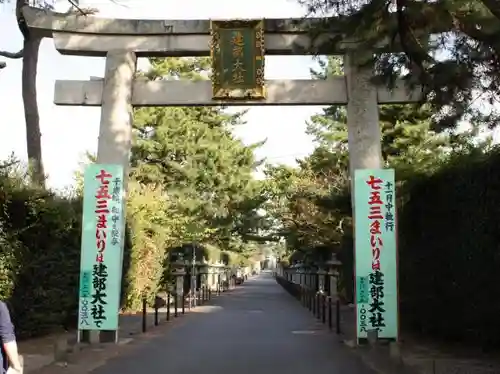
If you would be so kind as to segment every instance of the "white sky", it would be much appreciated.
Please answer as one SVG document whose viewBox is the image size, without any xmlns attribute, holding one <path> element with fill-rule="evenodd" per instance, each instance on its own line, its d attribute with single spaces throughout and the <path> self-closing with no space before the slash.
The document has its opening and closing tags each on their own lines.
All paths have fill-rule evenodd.
<svg viewBox="0 0 500 374">
<path fill-rule="evenodd" d="M 103 76 L 105 59 L 62 56 L 56 51 L 51 39 L 45 39 L 41 45 L 38 73 L 38 99 L 41 123 L 43 158 L 50 188 L 61 189 L 73 184 L 73 176 L 86 151 L 96 152 L 99 121 L 99 108 L 77 107 L 57 107 L 52 103 L 55 79 L 86 80 L 91 76 Z M 122 0 L 121 6 L 105 0 L 95 1 L 81 1 L 82 5 L 99 8 L 101 17 L 175 19 L 282 18 L 303 16 L 304 12 L 294 0 L 254 0 L 250 1 L 218 0 L 184 0 L 181 7 L 179 0 Z M 267 157 L 270 162 L 293 163 L 295 158 L 307 155 L 313 148 L 312 141 L 305 133 L 305 121 L 321 107 L 252 107 L 245 118 L 247 124 L 237 130 L 237 134 L 247 144 L 268 138 L 267 143 L 257 153 L 257 157 Z M 13 152 L 21 159 L 26 160 L 26 136 L 21 91 L 21 61 L 9 60 L 7 68 L 0 73 L 0 119 L 0 159 L 4 159 Z M 315 65 L 310 57 L 273 56 L 266 58 L 266 79 L 302 79 L 310 77 L 309 68 Z M 22 41 L 11 5 L 0 5 L 0 35 L 9 36 L 0 41 L 0 50 L 16 51 L 20 49 Z M 68 6 L 62 1 L 59 10 L 66 10 Z"/>
</svg>

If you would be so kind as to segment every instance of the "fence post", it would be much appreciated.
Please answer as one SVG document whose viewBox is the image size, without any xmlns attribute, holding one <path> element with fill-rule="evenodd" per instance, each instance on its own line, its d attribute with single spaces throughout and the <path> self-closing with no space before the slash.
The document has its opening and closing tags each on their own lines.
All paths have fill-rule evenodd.
<svg viewBox="0 0 500 374">
<path fill-rule="evenodd" d="M 337 299 L 336 302 L 336 333 L 339 334 L 341 333 L 341 329 L 340 308 L 340 299 Z"/>
<path fill-rule="evenodd" d="M 157 299 L 155 298 L 154 316 L 154 325 L 157 326 L 159 325 L 159 304 Z"/>
<path fill-rule="evenodd" d="M 326 295 L 322 295 L 322 323 L 324 324 L 326 321 Z"/>
<path fill-rule="evenodd" d="M 312 302 L 311 300 L 312 306 L 312 312 L 315 317 L 316 313 L 316 305 L 315 292 L 313 291 L 311 291 L 311 296 Z"/>
<path fill-rule="evenodd" d="M 170 310 L 171 296 L 170 292 L 168 292 L 167 297 L 167 305 L 166 320 L 169 321 L 170 319 Z"/>
<path fill-rule="evenodd" d="M 177 292 L 176 292 L 174 296 L 174 316 L 177 317 L 178 317 L 178 300 L 179 296 Z"/>
<path fill-rule="evenodd" d="M 182 291 L 181 298 L 181 306 L 182 314 L 185 314 L 185 295 L 184 291 Z"/>
<path fill-rule="evenodd" d="M 313 291 L 311 291 L 312 305 L 312 311 L 313 315 L 316 315 L 316 301 L 315 292 Z"/>
<path fill-rule="evenodd" d="M 309 302 L 311 307 L 309 309 L 314 316 L 315 311 L 314 313 L 314 292 L 311 288 L 309 298 L 310 298 L 310 302 Z"/>
<path fill-rule="evenodd" d="M 330 330 L 332 330 L 332 298 L 330 297 L 328 297 L 328 325 Z"/>
<path fill-rule="evenodd" d="M 147 328 L 147 301 L 145 295 L 142 300 L 142 331 L 143 333 L 146 332 Z"/>
</svg>

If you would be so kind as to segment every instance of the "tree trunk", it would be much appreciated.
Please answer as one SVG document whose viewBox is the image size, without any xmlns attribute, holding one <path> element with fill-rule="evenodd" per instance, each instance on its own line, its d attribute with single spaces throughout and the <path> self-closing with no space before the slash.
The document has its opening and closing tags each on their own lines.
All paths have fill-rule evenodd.
<svg viewBox="0 0 500 374">
<path fill-rule="evenodd" d="M 42 158 L 40 123 L 37 99 L 36 81 L 39 50 L 42 38 L 31 33 L 26 24 L 22 11 L 23 7 L 29 5 L 29 0 L 16 0 L 16 17 L 19 29 L 24 38 L 22 54 L 23 61 L 22 68 L 22 95 L 24 108 L 26 127 L 27 153 L 29 165 L 29 172 L 32 182 L 37 184 L 45 188 L 45 176 Z"/>
<path fill-rule="evenodd" d="M 24 40 L 24 50 L 22 72 L 22 93 L 26 125 L 26 138 L 27 152 L 30 169 L 30 174 L 33 182 L 45 188 L 45 176 L 42 158 L 41 142 L 40 121 L 37 100 L 37 91 L 36 87 L 37 69 L 39 50 L 41 38 L 35 37 L 30 37 Z"/>
</svg>

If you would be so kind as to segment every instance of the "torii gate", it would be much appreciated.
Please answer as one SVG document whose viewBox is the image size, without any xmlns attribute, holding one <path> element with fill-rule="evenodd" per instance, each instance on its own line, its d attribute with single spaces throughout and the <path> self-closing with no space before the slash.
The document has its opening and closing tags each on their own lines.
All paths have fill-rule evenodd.
<svg viewBox="0 0 500 374">
<path fill-rule="evenodd" d="M 333 52 L 345 55 L 345 76 L 323 80 L 273 80 L 264 82 L 268 97 L 257 100 L 214 100 L 210 81 L 154 81 L 134 80 L 137 57 L 158 57 L 209 56 L 211 52 L 210 44 L 211 32 L 209 20 L 144 20 L 110 19 L 88 16 L 58 14 L 25 7 L 23 13 L 30 30 L 44 37 L 53 38 L 57 50 L 63 54 L 70 55 L 107 57 L 104 79 L 84 81 L 56 81 L 54 101 L 56 105 L 75 106 L 101 106 L 101 114 L 97 161 L 101 164 L 119 164 L 128 169 L 132 135 L 132 107 L 151 106 L 282 105 L 347 105 L 348 144 L 350 155 L 350 169 L 382 169 L 381 144 L 381 133 L 379 125 L 378 104 L 417 102 L 420 98 L 420 89 L 409 93 L 400 81 L 392 92 L 385 87 L 376 87 L 371 83 L 372 69 L 360 69 L 354 65 L 349 42 L 344 43 L 345 49 Z M 312 43 L 307 34 L 307 27 L 300 26 L 300 20 L 288 19 L 265 19 L 263 23 L 265 38 L 265 55 L 307 55 Z M 99 338 L 99 334 L 91 334 L 91 342 Z M 311 18 L 310 23 L 318 21 Z M 113 335 L 117 340 L 117 331 Z"/>
</svg>

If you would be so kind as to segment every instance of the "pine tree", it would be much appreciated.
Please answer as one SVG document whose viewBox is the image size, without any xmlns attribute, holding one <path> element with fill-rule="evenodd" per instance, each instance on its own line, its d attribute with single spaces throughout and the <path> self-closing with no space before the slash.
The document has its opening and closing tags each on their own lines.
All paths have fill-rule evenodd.
<svg viewBox="0 0 500 374">
<path fill-rule="evenodd" d="M 344 239 L 351 231 L 351 204 L 349 188 L 349 166 L 347 136 L 347 120 L 345 106 L 331 106 L 311 118 L 307 125 L 307 133 L 312 135 L 317 145 L 312 154 L 298 162 L 298 167 L 294 168 L 282 166 L 270 167 L 266 170 L 269 194 L 268 213 L 273 217 L 278 234 L 286 238 L 289 248 L 300 251 L 300 255 L 303 259 L 324 260 L 333 252 L 342 253 L 346 259 L 351 251 L 349 244 L 342 244 Z M 430 129 L 433 112 L 430 106 L 416 107 L 412 105 L 384 105 L 379 108 L 382 137 L 382 153 L 387 166 L 397 168 L 398 179 L 405 179 L 417 172 L 429 172 L 440 165 L 440 160 L 445 157 L 448 138 L 445 134 L 435 134 Z M 337 56 L 319 60 L 320 70 L 311 72 L 315 79 L 325 79 L 333 75 L 342 75 L 342 59 Z"/>
<path fill-rule="evenodd" d="M 380 105 L 379 114 L 382 137 L 382 156 L 387 165 L 395 167 L 417 169 L 421 171 L 434 167 L 438 158 L 443 155 L 448 143 L 448 136 L 444 134 L 435 134 L 431 129 L 431 121 L 434 114 L 432 107 L 428 105 L 417 107 L 411 104 L 404 104 L 400 105 Z M 321 113 L 313 116 L 307 124 L 307 133 L 312 136 L 319 146 L 337 152 L 347 152 L 347 114 L 344 106 L 330 106 Z M 320 70 L 312 72 L 313 77 L 319 79 L 326 79 L 329 75 L 342 75 L 342 59 L 338 57 L 330 57 L 320 61 Z"/>
<path fill-rule="evenodd" d="M 244 220 L 254 214 L 258 204 L 260 186 L 253 176 L 253 172 L 259 164 L 254 158 L 253 150 L 261 144 L 246 146 L 232 135 L 233 126 L 241 123 L 241 114 L 228 115 L 219 107 L 169 107 L 165 108 L 140 108 L 135 113 L 135 135 L 132 153 L 133 176 L 142 183 L 162 185 L 164 189 L 199 226 L 206 225 L 211 231 L 230 236 L 235 231 L 248 229 L 250 222 Z M 149 79 L 206 79 L 209 71 L 210 62 L 208 58 L 170 58 L 168 59 L 151 59 L 151 69 L 144 75 Z"/>
<path fill-rule="evenodd" d="M 336 15 L 313 27 L 313 34 L 331 32 L 359 42 L 356 54 L 372 50 L 375 44 L 385 44 L 392 52 L 403 51 L 399 53 L 379 53 L 375 58 L 377 70 L 386 83 L 391 84 L 396 76 L 403 76 L 409 83 L 423 85 L 424 100 L 440 111 L 440 115 L 433 118 L 437 129 L 456 127 L 458 120 L 465 119 L 479 125 L 497 126 L 499 113 L 493 106 L 498 100 L 500 93 L 500 6 L 496 0 L 448 0 L 426 1 L 402 0 L 367 0 L 362 2 L 353 0 L 299 0 L 313 14 L 332 14 Z M 327 45 L 323 45 L 322 52 L 338 49 L 340 38 L 331 38 Z M 478 109 L 477 103 L 479 99 L 491 106 L 485 109 Z"/>
</svg>

